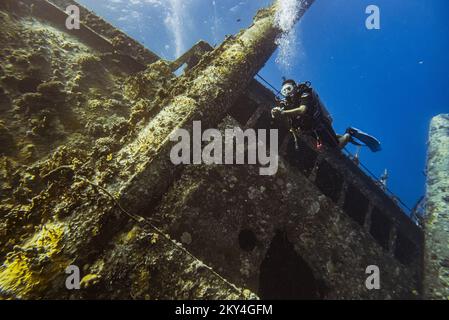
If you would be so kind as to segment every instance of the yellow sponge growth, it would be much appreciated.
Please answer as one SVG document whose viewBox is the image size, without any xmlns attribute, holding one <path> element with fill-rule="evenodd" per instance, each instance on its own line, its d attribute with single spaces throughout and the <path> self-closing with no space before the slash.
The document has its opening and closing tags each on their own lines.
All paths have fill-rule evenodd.
<svg viewBox="0 0 449 320">
<path fill-rule="evenodd" d="M 21 247 L 15 247 L 13 252 L 9 253 L 5 262 L 0 268 L 0 295 L 13 298 L 27 298 L 31 297 L 32 291 L 36 293 L 45 288 L 46 283 L 57 274 L 64 271 L 67 261 L 57 256 L 60 254 L 62 247 L 61 241 L 64 234 L 64 228 L 62 224 L 48 223 Z"/>
</svg>

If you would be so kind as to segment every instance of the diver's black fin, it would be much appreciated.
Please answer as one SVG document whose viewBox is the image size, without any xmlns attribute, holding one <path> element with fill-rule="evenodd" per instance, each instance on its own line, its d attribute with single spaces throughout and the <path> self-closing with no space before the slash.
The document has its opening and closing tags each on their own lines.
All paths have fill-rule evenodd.
<svg viewBox="0 0 449 320">
<path fill-rule="evenodd" d="M 357 142 L 351 135 L 349 142 L 354 145 L 357 146 L 365 146 L 367 145 Z"/>
<path fill-rule="evenodd" d="M 382 150 L 381 145 L 381 143 L 374 137 L 356 128 L 350 127 L 347 131 L 352 137 L 357 139 L 363 143 L 373 152 L 377 152 Z"/>
</svg>

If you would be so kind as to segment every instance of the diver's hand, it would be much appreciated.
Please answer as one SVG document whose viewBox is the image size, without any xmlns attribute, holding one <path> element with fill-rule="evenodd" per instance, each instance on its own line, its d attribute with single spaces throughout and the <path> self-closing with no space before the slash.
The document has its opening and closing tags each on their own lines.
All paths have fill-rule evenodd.
<svg viewBox="0 0 449 320">
<path fill-rule="evenodd" d="M 273 119 L 277 118 L 283 114 L 283 110 L 281 108 L 277 107 L 276 107 L 271 110 L 271 115 Z"/>
</svg>

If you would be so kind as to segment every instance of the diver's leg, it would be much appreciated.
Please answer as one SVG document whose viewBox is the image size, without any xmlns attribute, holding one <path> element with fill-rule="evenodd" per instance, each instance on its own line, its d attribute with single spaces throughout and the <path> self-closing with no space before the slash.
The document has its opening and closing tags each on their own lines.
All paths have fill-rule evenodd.
<svg viewBox="0 0 449 320">
<path fill-rule="evenodd" d="M 348 133 L 343 134 L 345 135 L 340 135 L 338 136 L 339 144 L 339 148 L 342 149 L 349 143 L 351 139 L 351 135 Z"/>
</svg>

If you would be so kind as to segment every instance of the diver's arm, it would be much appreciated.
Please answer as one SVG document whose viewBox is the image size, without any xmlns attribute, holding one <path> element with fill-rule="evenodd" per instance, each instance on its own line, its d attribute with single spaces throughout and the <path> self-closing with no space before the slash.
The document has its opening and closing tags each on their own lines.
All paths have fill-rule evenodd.
<svg viewBox="0 0 449 320">
<path fill-rule="evenodd" d="M 307 106 L 305 105 L 301 105 L 300 107 L 293 109 L 288 110 L 284 110 L 283 109 L 282 114 L 287 115 L 299 115 L 304 114 L 307 110 Z"/>
</svg>

